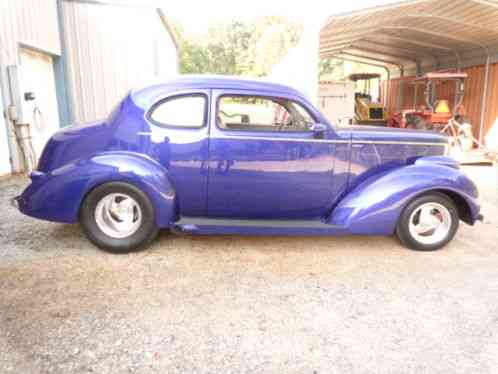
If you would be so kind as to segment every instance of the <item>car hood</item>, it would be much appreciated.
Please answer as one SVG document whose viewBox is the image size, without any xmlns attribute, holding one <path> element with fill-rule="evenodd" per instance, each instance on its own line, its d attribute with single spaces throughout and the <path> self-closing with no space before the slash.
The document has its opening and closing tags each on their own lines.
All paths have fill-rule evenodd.
<svg viewBox="0 0 498 374">
<path fill-rule="evenodd" d="M 340 127 L 338 131 L 341 137 L 350 137 L 354 143 L 363 141 L 367 142 L 390 143 L 433 143 L 444 144 L 448 143 L 448 137 L 438 132 L 393 128 L 389 127 L 371 126 L 360 125 L 356 126 L 350 126 Z"/>
<path fill-rule="evenodd" d="M 350 139 L 352 143 L 350 158 L 350 167 L 349 188 L 353 188 L 368 178 L 395 168 L 411 164 L 422 158 L 428 158 L 427 162 L 437 162 L 445 153 L 445 145 L 449 143 L 447 137 L 437 132 L 370 126 L 349 126 L 338 129 L 339 135 L 346 139 Z"/>
</svg>

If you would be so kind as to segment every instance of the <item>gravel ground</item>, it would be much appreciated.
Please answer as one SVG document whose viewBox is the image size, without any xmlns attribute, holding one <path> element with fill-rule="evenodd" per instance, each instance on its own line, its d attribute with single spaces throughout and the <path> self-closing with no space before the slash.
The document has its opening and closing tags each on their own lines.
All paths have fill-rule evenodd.
<svg viewBox="0 0 498 374">
<path fill-rule="evenodd" d="M 0 180 L 0 199 L 3 203 L 0 218 L 0 373 L 348 373 L 498 373 L 498 191 L 492 167 L 468 167 L 467 171 L 479 184 L 484 197 L 485 222 L 472 228 L 463 224 L 455 240 L 441 252 L 417 253 L 403 248 L 392 238 L 362 237 L 331 238 L 291 237 L 215 237 L 169 236 L 164 232 L 148 251 L 120 256 L 100 252 L 87 242 L 78 226 L 47 223 L 25 217 L 7 205 L 7 199 L 18 193 L 27 183 L 27 179 L 19 177 Z"/>
</svg>

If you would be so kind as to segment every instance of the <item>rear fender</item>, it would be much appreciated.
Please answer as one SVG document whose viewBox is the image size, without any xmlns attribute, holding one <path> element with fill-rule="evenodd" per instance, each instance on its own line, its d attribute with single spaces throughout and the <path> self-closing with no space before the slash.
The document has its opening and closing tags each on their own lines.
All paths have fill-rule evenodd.
<svg viewBox="0 0 498 374">
<path fill-rule="evenodd" d="M 18 199 L 19 207 L 22 212 L 28 215 L 47 220 L 59 222 L 74 223 L 78 221 L 80 207 L 86 195 L 94 188 L 107 182 L 122 182 L 132 184 L 144 192 L 150 199 L 154 207 L 156 223 L 159 227 L 167 227 L 177 219 L 177 210 L 175 204 L 175 192 L 169 179 L 167 170 L 155 161 L 143 155 L 130 152 L 106 152 L 89 158 L 76 161 L 63 166 L 48 173 L 35 172 L 32 176 L 32 182 Z"/>
<path fill-rule="evenodd" d="M 432 191 L 436 191 L 460 197 L 459 201 L 465 203 L 470 214 L 468 219 L 472 224 L 478 217 L 479 212 L 478 193 L 475 184 L 459 170 L 442 163 L 434 162 L 417 162 L 414 164 L 394 169 L 369 178 L 356 187 L 343 198 L 332 212 L 328 220 L 330 224 L 346 227 L 353 234 L 380 235 L 389 235 L 393 234 L 400 214 L 407 204 L 415 197 Z"/>
</svg>

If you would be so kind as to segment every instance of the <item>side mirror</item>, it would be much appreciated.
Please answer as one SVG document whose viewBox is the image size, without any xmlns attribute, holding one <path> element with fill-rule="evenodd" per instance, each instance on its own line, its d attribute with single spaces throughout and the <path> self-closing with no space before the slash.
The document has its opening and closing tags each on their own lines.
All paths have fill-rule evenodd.
<svg viewBox="0 0 498 374">
<path fill-rule="evenodd" d="M 315 123 L 311 125 L 310 129 L 313 133 L 315 138 L 324 138 L 324 136 L 327 130 L 327 126 L 323 124 L 319 123 Z"/>
</svg>

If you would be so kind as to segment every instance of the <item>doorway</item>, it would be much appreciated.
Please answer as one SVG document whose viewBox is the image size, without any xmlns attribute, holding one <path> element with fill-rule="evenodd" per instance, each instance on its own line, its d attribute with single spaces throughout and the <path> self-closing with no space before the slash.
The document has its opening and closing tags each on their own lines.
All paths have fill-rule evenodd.
<svg viewBox="0 0 498 374">
<path fill-rule="evenodd" d="M 22 86 L 24 92 L 31 92 L 35 95 L 31 106 L 33 109 L 29 114 L 29 120 L 33 146 L 38 160 L 44 147 L 48 140 L 60 127 L 58 111 L 53 57 L 51 55 L 25 48 L 20 48 L 20 61 L 23 73 L 22 76 Z"/>
</svg>

